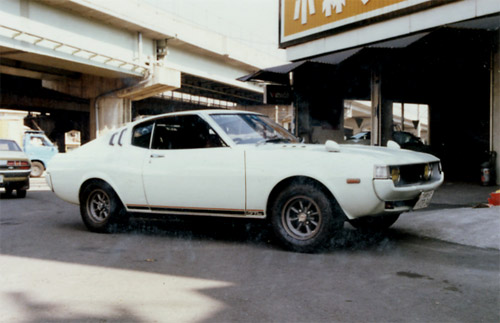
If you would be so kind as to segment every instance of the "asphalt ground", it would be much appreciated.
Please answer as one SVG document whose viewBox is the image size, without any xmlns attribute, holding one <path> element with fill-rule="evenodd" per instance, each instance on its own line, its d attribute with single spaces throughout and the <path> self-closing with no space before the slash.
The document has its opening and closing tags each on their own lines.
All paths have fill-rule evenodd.
<svg viewBox="0 0 500 323">
<path fill-rule="evenodd" d="M 202 218 L 198 219 L 137 220 L 126 230 L 112 234 L 94 234 L 87 231 L 80 220 L 78 207 L 58 199 L 46 186 L 43 179 L 34 179 L 26 199 L 0 197 L 0 274 L 0 322 L 268 322 L 498 322 L 500 252 L 487 246 L 477 248 L 478 241 L 457 241 L 460 236 L 476 237 L 480 241 L 498 241 L 498 235 L 485 239 L 484 231 L 474 232 L 470 229 L 477 225 L 482 230 L 498 226 L 498 218 L 489 213 L 497 208 L 472 208 L 486 200 L 492 188 L 450 184 L 436 193 L 435 203 L 425 210 L 403 214 L 396 228 L 380 234 L 368 234 L 347 228 L 327 247 L 314 254 L 300 254 L 281 250 L 266 227 L 257 223 Z M 480 222 L 478 212 L 489 212 Z M 451 230 L 451 235 L 445 236 L 446 229 Z M 458 193 L 463 197 L 454 199 Z M 488 226 L 485 219 L 492 220 Z"/>
<path fill-rule="evenodd" d="M 429 207 L 419 211 L 403 213 L 393 227 L 413 235 L 481 248 L 490 248 L 500 250 L 500 206 L 491 206 L 487 205 L 490 194 L 500 189 L 500 186 L 483 186 L 479 184 L 458 182 L 445 182 L 435 193 Z M 31 190 L 49 190 L 44 178 L 31 178 Z"/>
</svg>

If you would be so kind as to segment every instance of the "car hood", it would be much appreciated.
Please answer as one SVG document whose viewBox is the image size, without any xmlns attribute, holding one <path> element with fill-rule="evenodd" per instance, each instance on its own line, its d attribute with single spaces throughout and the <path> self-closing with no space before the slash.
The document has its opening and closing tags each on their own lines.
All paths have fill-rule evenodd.
<svg viewBox="0 0 500 323">
<path fill-rule="evenodd" d="M 362 159 L 366 161 L 371 161 L 375 164 L 398 165 L 419 164 L 417 163 L 439 162 L 438 158 L 432 155 L 404 149 L 397 149 L 384 147 L 370 146 L 344 144 L 339 146 L 339 151 L 328 151 L 324 145 L 316 144 L 281 144 L 270 143 L 259 145 L 248 145 L 247 149 L 264 151 L 277 150 L 295 152 L 301 155 L 308 153 L 325 155 L 329 154 L 358 159 Z"/>
<path fill-rule="evenodd" d="M 341 145 L 340 153 L 343 153 L 355 155 L 369 156 L 382 161 L 387 164 L 410 164 L 432 162 L 436 162 L 440 160 L 432 155 L 405 149 L 396 149 L 384 147 L 352 145 Z"/>
</svg>

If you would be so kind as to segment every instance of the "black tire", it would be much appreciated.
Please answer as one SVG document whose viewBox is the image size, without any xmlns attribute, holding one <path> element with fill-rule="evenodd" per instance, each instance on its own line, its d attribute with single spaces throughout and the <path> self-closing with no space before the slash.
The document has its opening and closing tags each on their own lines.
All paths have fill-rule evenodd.
<svg viewBox="0 0 500 323">
<path fill-rule="evenodd" d="M 395 223 L 399 217 L 400 214 L 388 214 L 388 215 L 360 217 L 360 218 L 349 220 L 350 224 L 357 229 L 365 231 L 382 231 L 387 229 Z"/>
<path fill-rule="evenodd" d="M 33 161 L 32 164 L 32 170 L 30 176 L 33 177 L 40 177 L 43 173 L 45 169 L 43 164 L 42 163 L 37 161 Z"/>
<path fill-rule="evenodd" d="M 285 248 L 295 251 L 302 252 L 313 252 L 326 245 L 335 232 L 341 230 L 343 226 L 344 220 L 343 214 L 335 200 L 330 199 L 317 185 L 306 183 L 296 183 L 287 187 L 278 195 L 273 204 L 271 210 L 271 222 L 275 234 Z"/>
<path fill-rule="evenodd" d="M 128 216 L 125 211 L 123 205 L 115 192 L 107 183 L 99 181 L 92 182 L 84 187 L 80 196 L 80 211 L 83 222 L 89 231 L 101 233 L 109 233 L 117 230 L 128 221 Z"/>
<path fill-rule="evenodd" d="M 12 196 L 13 191 L 14 190 L 10 188 L 6 188 L 5 191 L 5 195 L 9 197 Z"/>
<path fill-rule="evenodd" d="M 27 191 L 25 190 L 16 190 L 16 196 L 19 198 L 25 198 L 27 194 Z"/>
</svg>

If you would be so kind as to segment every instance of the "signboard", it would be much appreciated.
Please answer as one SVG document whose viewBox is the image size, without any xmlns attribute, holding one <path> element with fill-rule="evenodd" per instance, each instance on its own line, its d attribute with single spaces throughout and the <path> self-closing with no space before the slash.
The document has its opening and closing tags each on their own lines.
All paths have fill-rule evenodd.
<svg viewBox="0 0 500 323">
<path fill-rule="evenodd" d="M 386 19 L 410 13 L 415 11 L 445 3 L 454 0 L 280 0 L 280 47 L 284 47 L 321 37 L 326 34 L 338 32 L 349 28 L 353 28 L 363 24 L 367 24 Z"/>
<path fill-rule="evenodd" d="M 286 86 L 278 85 L 269 85 L 269 84 L 265 86 L 264 97 L 264 104 L 281 105 L 287 105 L 291 104 L 292 100 L 292 95 L 290 87 Z"/>
</svg>

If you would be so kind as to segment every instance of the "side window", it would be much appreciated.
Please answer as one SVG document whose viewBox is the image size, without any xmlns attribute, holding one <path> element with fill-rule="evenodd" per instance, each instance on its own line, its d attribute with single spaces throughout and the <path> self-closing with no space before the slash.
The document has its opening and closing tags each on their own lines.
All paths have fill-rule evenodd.
<svg viewBox="0 0 500 323">
<path fill-rule="evenodd" d="M 185 116 L 177 116 L 160 119 L 156 121 L 152 146 L 152 149 L 190 149 L 205 148 L 224 147 L 226 145 L 208 124 L 198 116 L 194 115 L 187 115 Z"/>
<path fill-rule="evenodd" d="M 30 143 L 35 146 L 40 146 L 40 147 L 44 146 L 48 146 L 47 142 L 43 139 L 43 137 L 36 136 L 32 136 L 30 139 Z"/>
<path fill-rule="evenodd" d="M 149 122 L 140 124 L 134 127 L 133 132 L 132 141 L 132 145 L 139 147 L 145 148 L 149 148 L 151 137 L 154 122 L 152 121 Z"/>
</svg>

